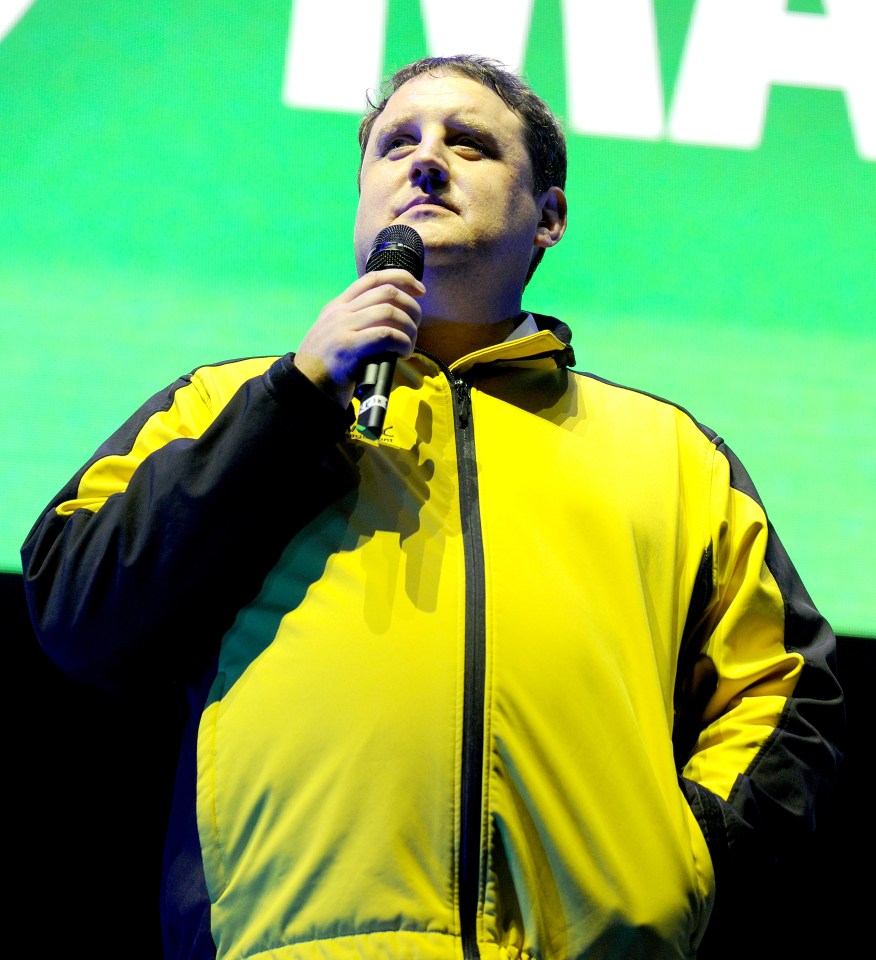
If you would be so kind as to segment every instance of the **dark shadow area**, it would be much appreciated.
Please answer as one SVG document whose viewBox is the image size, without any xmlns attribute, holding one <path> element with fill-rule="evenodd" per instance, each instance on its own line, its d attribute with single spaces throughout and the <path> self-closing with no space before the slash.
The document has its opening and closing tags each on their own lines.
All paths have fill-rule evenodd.
<svg viewBox="0 0 876 960">
<path fill-rule="evenodd" d="M 6 677 L 18 720 L 9 719 L 14 745 L 8 785 L 13 865 L 8 872 L 40 954 L 75 950 L 92 960 L 117 960 L 119 956 L 147 960 L 161 960 L 158 902 L 162 842 L 169 808 L 177 746 L 185 714 L 183 698 L 165 690 L 129 700 L 75 683 L 55 668 L 39 649 L 26 611 L 20 575 L 0 574 L 0 607 L 13 660 Z M 864 803 L 869 799 L 864 768 L 874 749 L 874 715 L 867 707 L 865 688 L 876 674 L 876 639 L 841 637 L 839 641 L 839 674 L 846 693 L 849 735 L 835 818 L 820 838 L 817 880 L 800 884 L 794 876 L 776 897 L 769 928 L 752 929 L 746 960 L 763 957 L 820 958 L 854 956 L 868 939 L 869 872 L 874 848 L 874 821 Z M 713 942 L 703 960 L 740 955 L 738 945 L 726 953 Z"/>
<path fill-rule="evenodd" d="M 27 613 L 20 576 L 0 574 L 0 606 L 14 666 L 6 675 L 17 720 L 9 712 L 14 745 L 7 784 L 13 865 L 9 875 L 22 908 L 28 911 L 29 940 L 38 954 L 77 952 L 91 960 L 106 960 L 123 956 L 138 960 L 159 960 L 161 953 L 158 917 L 161 856 L 179 740 L 185 715 L 185 700 L 166 691 L 130 700 L 76 683 L 60 672 L 39 649 Z"/>
</svg>

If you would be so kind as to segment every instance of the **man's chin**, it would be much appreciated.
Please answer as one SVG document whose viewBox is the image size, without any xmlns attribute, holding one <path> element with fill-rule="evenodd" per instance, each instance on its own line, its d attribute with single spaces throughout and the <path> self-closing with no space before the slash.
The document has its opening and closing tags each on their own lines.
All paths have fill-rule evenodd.
<svg viewBox="0 0 876 960">
<path fill-rule="evenodd" d="M 420 236 L 426 249 L 426 256 L 442 256 L 463 255 L 470 256 L 472 252 L 472 245 L 469 238 L 465 236 L 458 219 L 454 222 L 448 218 L 457 216 L 443 209 L 441 215 L 418 214 L 410 217 L 410 211 L 405 212 L 395 222 L 411 226 Z"/>
</svg>

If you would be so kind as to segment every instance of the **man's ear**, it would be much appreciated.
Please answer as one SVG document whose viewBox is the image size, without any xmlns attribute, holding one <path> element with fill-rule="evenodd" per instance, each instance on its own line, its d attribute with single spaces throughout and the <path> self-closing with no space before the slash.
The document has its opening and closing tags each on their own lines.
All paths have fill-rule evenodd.
<svg viewBox="0 0 876 960">
<path fill-rule="evenodd" d="M 565 194 L 559 186 L 552 186 L 541 196 L 541 215 L 534 242 L 535 246 L 545 249 L 554 245 L 559 242 L 565 231 L 567 223 L 567 204 Z"/>
</svg>

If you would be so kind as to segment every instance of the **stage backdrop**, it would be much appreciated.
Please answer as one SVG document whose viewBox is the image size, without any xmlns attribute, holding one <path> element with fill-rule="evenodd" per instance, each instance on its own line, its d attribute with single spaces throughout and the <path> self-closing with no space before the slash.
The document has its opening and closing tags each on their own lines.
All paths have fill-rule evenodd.
<svg viewBox="0 0 876 960">
<path fill-rule="evenodd" d="M 0 343 L 5 385 L 0 424 L 3 463 L 0 520 L 0 570 L 20 571 L 18 548 L 41 508 L 104 438 L 149 395 L 201 362 L 293 350 L 321 308 L 354 278 L 351 238 L 356 201 L 357 121 L 368 89 L 387 71 L 421 55 L 476 52 L 494 56 L 526 74 L 565 120 L 570 143 L 569 230 L 527 289 L 526 306 L 564 318 L 574 328 L 578 368 L 670 398 L 716 429 L 749 467 L 770 515 L 815 600 L 842 634 L 876 637 L 874 370 L 876 363 L 876 7 L 874 0 L 328 0 L 139 0 L 10 0 L 0 3 Z"/>
</svg>

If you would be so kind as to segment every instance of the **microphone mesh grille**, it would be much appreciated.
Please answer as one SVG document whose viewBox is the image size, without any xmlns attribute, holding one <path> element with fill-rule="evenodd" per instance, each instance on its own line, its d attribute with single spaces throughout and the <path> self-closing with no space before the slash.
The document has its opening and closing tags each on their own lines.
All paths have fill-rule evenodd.
<svg viewBox="0 0 876 960">
<path fill-rule="evenodd" d="M 415 229 L 405 224 L 393 224 L 379 231 L 374 241 L 366 265 L 366 272 L 391 268 L 400 268 L 408 271 L 418 280 L 422 279 L 424 264 L 424 246 L 421 238 Z"/>
</svg>

